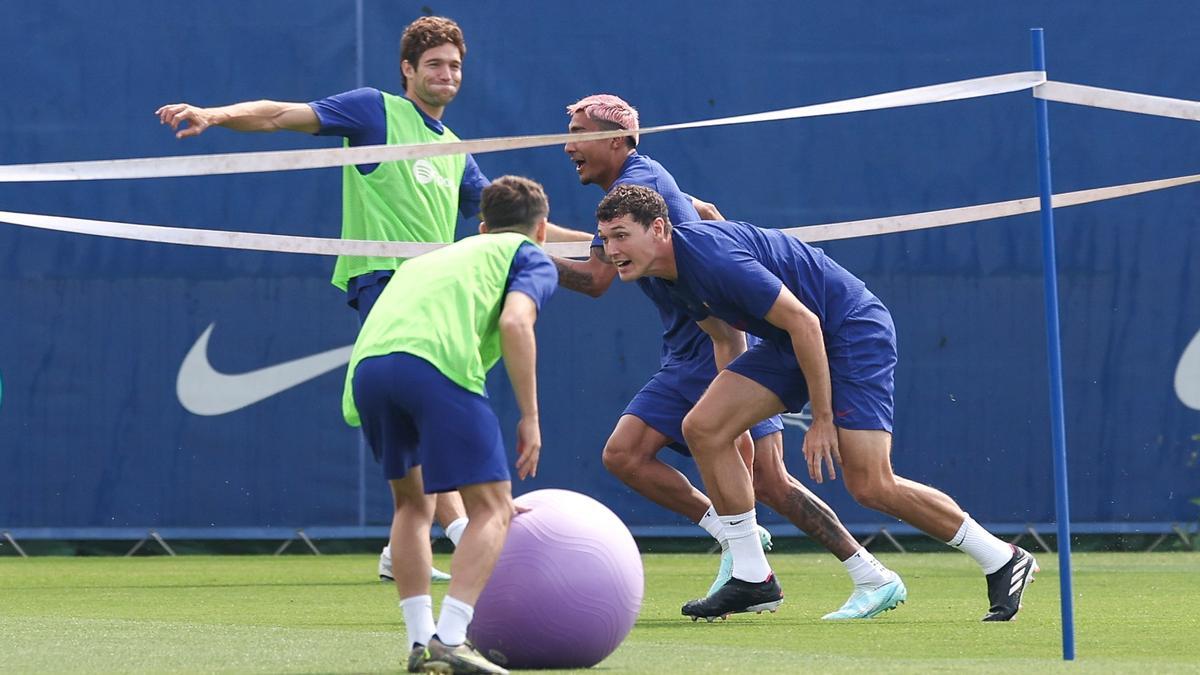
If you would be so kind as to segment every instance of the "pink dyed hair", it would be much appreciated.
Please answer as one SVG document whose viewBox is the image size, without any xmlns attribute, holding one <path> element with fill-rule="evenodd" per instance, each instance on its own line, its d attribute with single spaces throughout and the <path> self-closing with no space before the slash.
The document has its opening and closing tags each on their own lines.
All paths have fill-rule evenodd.
<svg viewBox="0 0 1200 675">
<path fill-rule="evenodd" d="M 590 119 L 599 123 L 606 123 L 614 128 L 633 130 L 639 129 L 639 118 L 637 110 L 621 98 L 610 94 L 595 94 L 586 97 L 567 107 L 567 115 L 573 115 L 582 112 Z M 636 147 L 638 140 L 638 134 L 634 134 L 629 137 L 630 147 Z"/>
</svg>

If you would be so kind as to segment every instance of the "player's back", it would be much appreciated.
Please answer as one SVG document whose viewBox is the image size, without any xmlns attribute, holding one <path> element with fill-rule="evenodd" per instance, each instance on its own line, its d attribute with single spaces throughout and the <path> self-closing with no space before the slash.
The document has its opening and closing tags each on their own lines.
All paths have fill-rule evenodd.
<svg viewBox="0 0 1200 675">
<path fill-rule="evenodd" d="M 467 390 L 482 394 L 487 372 L 500 356 L 498 321 L 504 300 L 511 267 L 518 250 L 527 243 L 534 251 L 534 255 L 544 257 L 545 253 L 524 235 L 508 232 L 469 237 L 438 250 L 406 261 L 400 266 L 372 309 L 356 340 L 348 372 L 348 383 L 357 364 L 364 358 L 400 352 L 412 354 L 428 361 L 447 377 Z"/>
<path fill-rule="evenodd" d="M 752 260 L 783 282 L 821 322 L 823 330 L 828 334 L 836 332 L 845 318 L 862 300 L 866 291 L 865 284 L 818 248 L 809 245 L 778 230 L 759 227 L 740 221 L 700 221 L 682 224 L 672 231 L 677 260 L 686 271 L 680 274 L 689 285 L 699 287 L 712 286 L 704 270 L 724 265 L 745 266 Z M 776 333 L 764 325 L 755 333 Z M 752 317 L 764 324 L 762 317 Z M 747 321 L 748 327 L 755 321 Z"/>
</svg>

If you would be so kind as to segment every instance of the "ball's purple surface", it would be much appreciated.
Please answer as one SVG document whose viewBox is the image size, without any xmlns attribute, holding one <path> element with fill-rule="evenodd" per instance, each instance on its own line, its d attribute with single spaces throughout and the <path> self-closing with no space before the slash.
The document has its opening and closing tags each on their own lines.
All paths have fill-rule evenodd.
<svg viewBox="0 0 1200 675">
<path fill-rule="evenodd" d="M 641 606 L 644 588 L 644 572 L 636 543 L 625 525 L 612 511 L 591 497 L 567 490 L 545 489 L 517 497 L 516 503 L 532 510 L 515 516 L 495 571 L 477 602 L 468 635 L 477 647 L 495 662 L 510 668 L 578 668 L 596 665 L 615 650 L 633 627 Z"/>
</svg>

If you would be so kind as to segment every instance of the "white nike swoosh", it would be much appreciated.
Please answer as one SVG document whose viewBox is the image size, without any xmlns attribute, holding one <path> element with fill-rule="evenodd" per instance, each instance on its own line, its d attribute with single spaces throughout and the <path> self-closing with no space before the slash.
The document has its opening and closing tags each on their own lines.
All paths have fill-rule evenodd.
<svg viewBox="0 0 1200 675">
<path fill-rule="evenodd" d="M 353 345 L 339 348 L 240 374 L 224 374 L 216 371 L 208 360 L 207 347 L 215 322 L 205 330 L 192 347 L 182 362 L 177 379 L 177 396 L 182 406 L 191 413 L 202 416 L 222 415 L 244 408 L 324 374 L 348 363 Z"/>
<path fill-rule="evenodd" d="M 1178 364 L 1174 380 L 1175 392 L 1182 403 L 1191 409 L 1200 410 L 1200 332 L 1197 332 L 1185 349 Z"/>
</svg>

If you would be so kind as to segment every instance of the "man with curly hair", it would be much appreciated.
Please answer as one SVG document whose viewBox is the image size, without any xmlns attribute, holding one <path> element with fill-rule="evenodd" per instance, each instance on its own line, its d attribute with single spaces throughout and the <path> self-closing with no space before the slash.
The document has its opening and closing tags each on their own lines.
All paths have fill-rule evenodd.
<svg viewBox="0 0 1200 675">
<path fill-rule="evenodd" d="M 818 483 L 841 472 L 846 488 L 858 503 L 896 518 L 970 555 L 985 574 L 990 607 L 983 621 L 1009 621 L 1018 613 L 1024 590 L 1038 568 L 1031 554 L 990 534 L 944 492 L 894 474 L 891 463 L 895 369 L 897 364 L 896 331 L 889 310 L 860 280 L 824 253 L 780 231 L 731 221 L 672 222 L 667 204 L 657 192 L 644 186 L 621 185 L 609 192 L 597 209 L 599 236 L 622 281 L 644 280 L 666 295 L 710 336 L 720 372 L 682 422 L 682 434 L 694 454 L 714 509 L 724 519 L 733 559 L 732 579 L 714 594 L 683 605 L 682 613 L 700 619 L 772 606 L 782 600 L 782 592 L 753 532 L 756 516 L 752 479 L 732 446 L 736 438 L 760 419 L 811 404 L 813 420 L 803 442 L 810 477 Z M 761 339 L 747 350 L 745 332 Z"/>
</svg>

